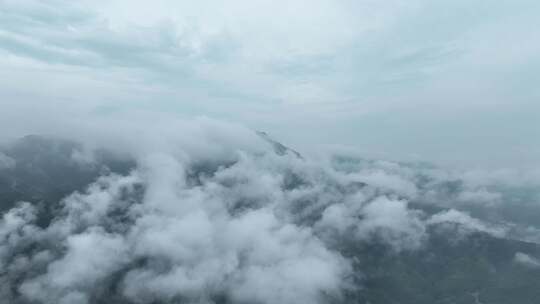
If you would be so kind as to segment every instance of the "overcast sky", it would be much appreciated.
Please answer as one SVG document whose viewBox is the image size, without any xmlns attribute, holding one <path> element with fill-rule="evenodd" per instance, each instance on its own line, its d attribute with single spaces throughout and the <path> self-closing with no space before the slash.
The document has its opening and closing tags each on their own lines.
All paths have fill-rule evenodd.
<svg viewBox="0 0 540 304">
<path fill-rule="evenodd" d="M 444 1 L 422 0 L 328 0 L 142 1 L 125 0 L 43 1 L 0 0 L 0 126 L 5 136 L 45 132 L 61 128 L 67 122 L 123 121 L 142 116 L 141 123 L 152 123 L 152 117 L 180 118 L 202 116 L 240 123 L 254 129 L 261 129 L 301 151 L 316 150 L 327 146 L 352 148 L 368 156 L 393 159 L 432 161 L 456 166 L 521 167 L 538 167 L 540 157 L 540 2 L 532 0 L 462 0 Z"/>
</svg>

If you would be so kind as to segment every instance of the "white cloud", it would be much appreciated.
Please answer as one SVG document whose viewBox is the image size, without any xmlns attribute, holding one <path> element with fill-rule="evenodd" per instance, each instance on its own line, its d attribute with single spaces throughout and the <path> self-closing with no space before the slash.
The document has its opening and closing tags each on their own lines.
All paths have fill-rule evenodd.
<svg viewBox="0 0 540 304">
<path fill-rule="evenodd" d="M 503 237 L 506 233 L 506 228 L 487 224 L 478 219 L 472 217 L 466 213 L 451 209 L 451 210 L 440 212 L 430 217 L 426 222 L 429 225 L 438 226 L 450 229 L 456 229 L 459 234 L 458 236 L 462 237 L 475 232 L 481 232 L 490 234 L 497 237 Z"/>
<path fill-rule="evenodd" d="M 90 303 L 92 298 L 107 294 L 110 280 L 118 275 L 118 296 L 138 302 L 171 301 L 181 298 L 196 302 L 204 302 L 221 295 L 240 302 L 251 301 L 271 303 L 321 302 L 325 296 L 339 297 L 346 277 L 351 272 L 349 261 L 325 245 L 311 229 L 289 221 L 290 216 L 283 216 L 285 195 L 273 195 L 281 190 L 282 178 L 261 175 L 271 163 L 280 160 L 267 145 L 262 151 L 267 155 L 233 151 L 242 146 L 214 142 L 213 152 L 199 153 L 215 134 L 211 133 L 193 141 L 190 137 L 184 150 L 171 149 L 174 145 L 156 145 L 150 150 L 131 151 L 138 161 L 138 169 L 126 176 L 109 175 L 100 178 L 85 191 L 68 196 L 62 202 L 64 208 L 50 225 L 43 230 L 33 225 L 36 211 L 28 204 L 7 214 L 2 222 L 3 240 L 0 244 L 2 263 L 33 245 L 41 250 L 25 253 L 29 260 L 1 278 L 3 282 L 14 282 L 8 277 L 32 269 L 38 274 L 23 278 L 18 290 L 27 299 L 45 303 Z M 201 177 L 201 186 L 188 181 L 189 168 L 201 162 L 209 164 L 219 160 L 218 172 L 213 176 Z M 253 205 L 235 212 L 233 202 L 243 200 L 258 201 Z M 40 249 L 50 248 L 46 259 L 36 259 L 45 252 Z M 290 162 L 293 156 L 284 156 L 283 161 Z M 237 163 L 224 168 L 233 159 Z M 144 194 L 138 192 L 140 187 L 144 187 Z M 284 173 L 275 171 L 276 176 Z"/>
<path fill-rule="evenodd" d="M 408 198 L 413 198 L 417 195 L 417 190 L 415 184 L 409 180 L 403 177 L 381 170 L 366 170 L 362 172 L 354 175 L 354 178 L 362 182 L 378 187 L 382 189 L 386 189 L 392 193 L 404 196 Z"/>
<path fill-rule="evenodd" d="M 375 243 L 387 245 L 395 254 L 421 248 L 429 239 L 432 226 L 462 238 L 476 231 L 504 237 L 505 230 L 455 210 L 446 211 L 430 216 L 411 207 L 407 199 L 417 199 L 434 189 L 451 198 L 483 195 L 482 187 L 465 184 L 454 193 L 446 193 L 438 188 L 443 182 L 454 181 L 455 175 L 433 169 L 388 162 L 348 159 L 343 162 L 296 157 L 292 154 L 278 156 L 267 142 L 257 137 L 254 132 L 235 124 L 200 118 L 174 121 L 158 121 L 153 125 L 138 124 L 137 120 L 110 128 L 106 123 L 94 129 L 81 127 L 66 130 L 67 137 L 76 135 L 91 148 L 114 148 L 121 158 L 136 160 L 136 167 L 124 176 L 112 174 L 100 177 L 83 191 L 71 194 L 60 202 L 61 209 L 48 227 L 40 228 L 35 225 L 40 211 L 29 204 L 23 204 L 5 214 L 0 224 L 0 265 L 10 265 L 0 277 L 0 282 L 12 287 L 0 290 L 5 299 L 16 299 L 13 290 L 18 290 L 24 297 L 44 303 L 91 303 L 92 299 L 112 295 L 139 303 L 186 301 L 205 303 L 220 297 L 240 302 L 283 303 L 321 303 L 330 298 L 340 298 L 358 269 L 352 270 L 353 259 L 343 257 L 338 249 L 348 242 L 367 244 Z"/>
<path fill-rule="evenodd" d="M 12 158 L 0 152 L 0 169 L 9 169 L 13 168 L 16 164 L 15 160 Z"/>
<path fill-rule="evenodd" d="M 396 250 L 413 249 L 419 248 L 424 240 L 425 236 L 425 229 L 424 225 L 414 210 L 407 209 L 407 202 L 398 200 L 391 200 L 385 197 L 381 197 L 366 205 L 361 214 L 365 217 L 359 223 L 358 233 L 362 235 L 362 237 L 367 238 L 372 237 L 372 235 L 380 236 L 384 240 L 394 246 Z"/>
<path fill-rule="evenodd" d="M 536 268 L 540 267 L 540 261 L 537 259 L 527 254 L 521 252 L 517 252 L 514 257 L 514 261 L 523 265 L 528 266 L 526 267 Z"/>
<path fill-rule="evenodd" d="M 46 303 L 77 301 L 73 303 L 88 303 L 87 293 L 97 284 L 120 268 L 127 260 L 128 248 L 121 236 L 108 234 L 98 229 L 92 229 L 80 234 L 71 235 L 66 239 L 67 253 L 61 258 L 48 265 L 46 274 L 22 283 L 20 290 L 24 296 L 32 300 Z"/>
<path fill-rule="evenodd" d="M 491 205 L 496 204 L 501 202 L 502 196 L 500 193 L 495 192 L 491 192 L 487 190 L 483 189 L 480 189 L 472 191 L 466 191 L 460 192 L 458 196 L 458 200 L 462 202 L 466 202 L 474 204 L 484 204 Z"/>
</svg>

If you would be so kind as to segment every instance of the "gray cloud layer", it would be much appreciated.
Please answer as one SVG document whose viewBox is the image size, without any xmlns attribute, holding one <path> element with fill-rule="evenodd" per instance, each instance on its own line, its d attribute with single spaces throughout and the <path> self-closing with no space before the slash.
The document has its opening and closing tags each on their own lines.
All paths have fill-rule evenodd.
<svg viewBox="0 0 540 304">
<path fill-rule="evenodd" d="M 240 122 L 310 148 L 328 144 L 353 146 L 368 154 L 400 159 L 431 160 L 454 165 L 502 167 L 537 166 L 540 148 L 534 139 L 538 137 L 538 91 L 535 87 L 539 53 L 537 1 L 523 0 L 492 3 L 463 1 L 437 2 L 423 0 L 407 1 L 298 0 L 285 2 L 236 0 L 225 4 L 208 1 L 193 2 L 161 0 L 150 4 L 143 1 L 22 1 L 2 0 L 0 11 L 0 45 L 2 128 L 7 130 L 32 129 L 34 133 L 63 116 L 83 120 L 107 117 L 116 119 L 139 112 L 167 112 L 185 116 L 206 115 Z"/>
</svg>

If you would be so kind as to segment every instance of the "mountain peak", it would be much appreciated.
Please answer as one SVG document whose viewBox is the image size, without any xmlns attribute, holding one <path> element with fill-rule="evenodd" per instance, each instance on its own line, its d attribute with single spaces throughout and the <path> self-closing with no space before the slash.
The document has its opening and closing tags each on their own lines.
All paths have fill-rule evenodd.
<svg viewBox="0 0 540 304">
<path fill-rule="evenodd" d="M 301 159 L 303 159 L 302 155 L 298 152 L 284 145 L 270 137 L 267 132 L 261 131 L 256 131 L 256 134 L 259 136 L 264 140 L 270 144 L 271 144 L 276 154 L 281 155 L 292 154 Z"/>
</svg>

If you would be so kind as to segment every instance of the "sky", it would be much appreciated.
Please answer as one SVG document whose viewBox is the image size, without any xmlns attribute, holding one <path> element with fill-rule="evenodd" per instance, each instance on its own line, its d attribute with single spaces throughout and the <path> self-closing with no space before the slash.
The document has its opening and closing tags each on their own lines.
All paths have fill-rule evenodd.
<svg viewBox="0 0 540 304">
<path fill-rule="evenodd" d="M 203 117 L 238 123 L 255 130 L 263 130 L 301 152 L 337 149 L 356 151 L 368 157 L 413 161 L 427 161 L 450 166 L 504 168 L 537 168 L 540 163 L 540 49 L 540 2 L 530 0 L 469 1 L 387 0 L 315 0 L 153 1 L 103 0 L 61 1 L 0 0 L 0 126 L 3 138 L 31 133 L 56 133 L 84 123 L 87 127 L 104 124 L 112 128 L 127 121 L 150 125 L 158 121 Z"/>
</svg>

